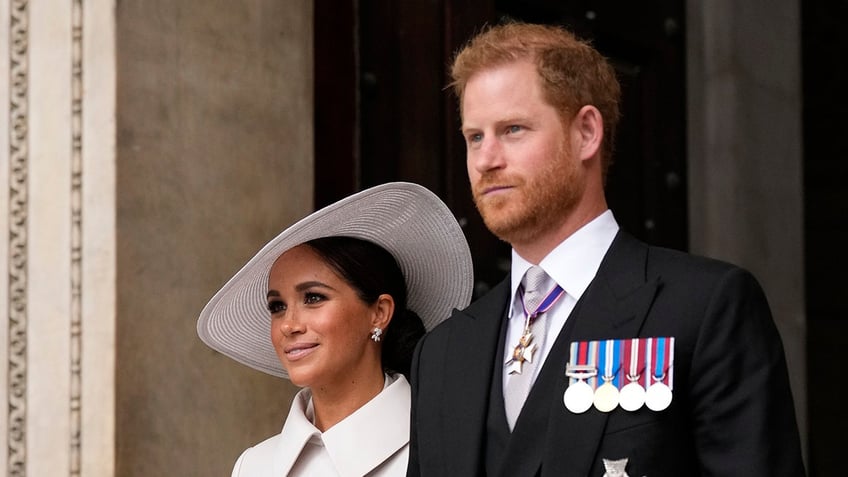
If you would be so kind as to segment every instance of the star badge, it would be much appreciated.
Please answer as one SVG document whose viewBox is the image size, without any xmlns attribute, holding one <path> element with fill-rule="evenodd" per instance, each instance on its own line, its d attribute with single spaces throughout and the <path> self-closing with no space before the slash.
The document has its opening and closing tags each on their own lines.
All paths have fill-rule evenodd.
<svg viewBox="0 0 848 477">
<path fill-rule="evenodd" d="M 615 460 L 603 459 L 603 464 L 606 471 L 603 477 L 629 477 L 625 469 L 629 459 L 626 458 Z"/>
<path fill-rule="evenodd" d="M 514 349 L 512 357 L 506 364 L 509 366 L 508 370 L 508 374 L 522 374 L 523 362 L 528 362 L 532 363 L 533 359 L 533 355 L 537 347 L 534 343 L 527 346 L 522 343 L 516 346 Z"/>
<path fill-rule="evenodd" d="M 522 362 L 517 360 L 512 360 L 507 362 L 508 367 L 507 369 L 509 375 L 521 374 L 522 370 Z"/>
</svg>

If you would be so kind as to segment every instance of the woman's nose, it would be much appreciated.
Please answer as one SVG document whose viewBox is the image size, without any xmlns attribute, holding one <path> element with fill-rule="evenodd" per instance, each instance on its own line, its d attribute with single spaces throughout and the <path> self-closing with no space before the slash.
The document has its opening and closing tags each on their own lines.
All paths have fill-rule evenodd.
<svg viewBox="0 0 848 477">
<path fill-rule="evenodd" d="M 285 317 L 281 320 L 280 325 L 280 330 L 284 336 L 290 336 L 304 331 L 304 326 L 302 321 L 297 317 L 296 313 L 291 310 L 289 310 Z"/>
</svg>

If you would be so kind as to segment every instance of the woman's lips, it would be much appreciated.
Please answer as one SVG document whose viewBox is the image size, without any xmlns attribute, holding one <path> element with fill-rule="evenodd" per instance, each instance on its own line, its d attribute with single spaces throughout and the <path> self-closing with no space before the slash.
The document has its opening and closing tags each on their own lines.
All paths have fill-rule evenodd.
<svg viewBox="0 0 848 477">
<path fill-rule="evenodd" d="M 284 352 L 288 360 L 292 361 L 296 361 L 303 358 L 311 353 L 319 346 L 315 343 L 304 343 L 302 344 L 296 344 L 287 346 L 284 348 Z"/>
</svg>

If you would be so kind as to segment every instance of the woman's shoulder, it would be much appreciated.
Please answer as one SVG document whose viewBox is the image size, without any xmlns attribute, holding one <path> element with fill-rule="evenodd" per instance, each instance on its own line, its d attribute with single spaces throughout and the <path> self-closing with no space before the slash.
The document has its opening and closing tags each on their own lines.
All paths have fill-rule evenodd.
<svg viewBox="0 0 848 477">
<path fill-rule="evenodd" d="M 293 464 L 301 450 L 316 430 L 305 414 L 309 402 L 310 394 L 308 389 L 301 389 L 296 395 L 291 404 L 290 410 L 281 432 L 270 437 L 244 450 L 235 465 L 232 476 L 260 476 L 283 475 L 287 472 L 278 468 L 287 469 Z M 268 472 L 273 468 L 273 473 Z"/>
<path fill-rule="evenodd" d="M 282 433 L 270 437 L 263 441 L 255 445 L 244 450 L 239 457 L 233 469 L 232 477 L 245 476 L 259 476 L 264 475 L 271 467 L 271 463 L 274 461 L 275 453 L 279 447 L 282 437 Z"/>
</svg>

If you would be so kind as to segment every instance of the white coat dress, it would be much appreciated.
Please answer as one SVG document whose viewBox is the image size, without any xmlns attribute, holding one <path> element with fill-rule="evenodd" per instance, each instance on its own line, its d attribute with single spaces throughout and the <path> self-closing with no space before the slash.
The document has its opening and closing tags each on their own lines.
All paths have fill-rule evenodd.
<svg viewBox="0 0 848 477">
<path fill-rule="evenodd" d="M 370 401 L 352 414 L 322 434 L 312 423 L 312 410 L 311 393 L 308 388 L 301 389 L 295 397 L 281 433 L 245 450 L 237 460 L 232 473 L 232 477 L 296 477 L 300 476 L 323 477 L 401 477 L 406 475 L 408 457 L 410 396 L 410 385 L 402 375 L 387 376 L 385 388 Z"/>
</svg>

